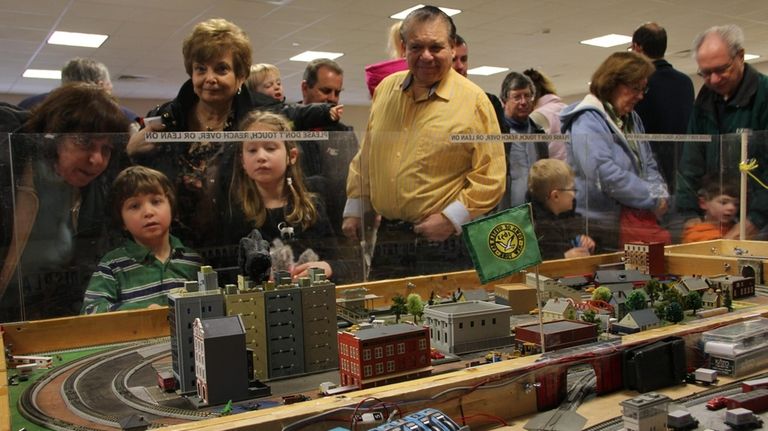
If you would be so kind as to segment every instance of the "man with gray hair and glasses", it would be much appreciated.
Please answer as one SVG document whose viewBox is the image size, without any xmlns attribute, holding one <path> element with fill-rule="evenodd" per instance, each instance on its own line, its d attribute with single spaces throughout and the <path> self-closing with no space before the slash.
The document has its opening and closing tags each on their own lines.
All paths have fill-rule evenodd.
<svg viewBox="0 0 768 431">
<path fill-rule="evenodd" d="M 768 131 L 768 77 L 760 73 L 750 65 L 745 63 L 744 36 L 742 30 L 736 25 L 713 26 L 695 38 L 693 49 L 699 75 L 705 82 L 695 101 L 689 124 L 689 133 L 717 135 L 735 134 L 745 129 L 756 131 Z M 715 136 L 709 143 L 687 143 L 684 148 L 679 170 L 677 208 L 683 214 L 696 216 L 699 211 L 697 192 L 702 187 L 701 178 L 705 173 L 721 171 L 723 176 L 732 178 L 739 174 L 740 149 L 738 136 L 724 137 Z M 751 237 L 768 224 L 768 192 L 753 181 L 748 181 L 748 211 L 739 218 L 746 224 L 747 236 Z M 763 179 L 768 178 L 768 150 L 764 138 L 750 141 L 747 158 L 754 158 L 758 164 L 757 177 Z M 724 238 L 737 238 L 739 233 L 738 224 Z"/>
</svg>

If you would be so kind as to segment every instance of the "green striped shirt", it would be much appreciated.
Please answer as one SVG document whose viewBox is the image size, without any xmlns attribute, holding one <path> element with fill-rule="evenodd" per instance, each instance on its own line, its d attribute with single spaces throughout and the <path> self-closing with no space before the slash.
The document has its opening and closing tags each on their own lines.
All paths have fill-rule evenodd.
<svg viewBox="0 0 768 431">
<path fill-rule="evenodd" d="M 186 247 L 175 236 L 170 236 L 171 253 L 167 262 L 161 262 L 146 248 L 131 240 L 127 240 L 124 245 L 107 253 L 102 259 L 92 277 L 87 288 L 81 313 L 87 314 L 119 310 L 142 309 L 154 304 L 167 305 L 167 292 L 172 289 L 183 287 L 185 281 L 197 279 L 197 273 L 202 263 L 202 258 L 194 251 Z"/>
</svg>

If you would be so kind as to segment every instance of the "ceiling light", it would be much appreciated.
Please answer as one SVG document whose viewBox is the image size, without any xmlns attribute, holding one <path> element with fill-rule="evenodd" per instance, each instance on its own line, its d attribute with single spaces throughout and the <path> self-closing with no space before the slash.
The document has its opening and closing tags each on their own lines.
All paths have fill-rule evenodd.
<svg viewBox="0 0 768 431">
<path fill-rule="evenodd" d="M 32 69 L 26 69 L 22 76 L 26 78 L 52 79 L 61 80 L 61 70 L 54 70 Z"/>
<path fill-rule="evenodd" d="M 579 41 L 582 44 L 596 46 L 606 48 L 629 43 L 633 40 L 630 36 L 615 34 L 609 34 L 591 39 Z"/>
<path fill-rule="evenodd" d="M 745 54 L 744 56 L 744 60 L 747 61 L 755 59 L 760 58 L 760 55 L 752 54 Z"/>
<path fill-rule="evenodd" d="M 55 31 L 48 40 L 49 44 L 85 47 L 96 48 L 100 47 L 108 37 L 108 35 L 70 32 L 59 31 Z"/>
<path fill-rule="evenodd" d="M 305 62 L 309 62 L 316 59 L 326 58 L 332 60 L 333 60 L 344 55 L 343 53 L 328 52 L 316 51 L 305 51 L 289 59 L 290 61 Z"/>
<path fill-rule="evenodd" d="M 418 4 L 414 6 L 397 13 L 390 16 L 390 18 L 402 20 L 406 18 L 409 13 L 419 8 L 424 7 L 424 4 Z M 461 10 L 443 7 L 439 7 L 440 11 L 441 10 L 449 16 L 453 16 L 461 13 Z"/>
<path fill-rule="evenodd" d="M 470 69 L 467 72 L 468 75 L 473 75 L 488 76 L 507 71 L 509 70 L 509 68 L 489 66 L 482 66 Z"/>
</svg>

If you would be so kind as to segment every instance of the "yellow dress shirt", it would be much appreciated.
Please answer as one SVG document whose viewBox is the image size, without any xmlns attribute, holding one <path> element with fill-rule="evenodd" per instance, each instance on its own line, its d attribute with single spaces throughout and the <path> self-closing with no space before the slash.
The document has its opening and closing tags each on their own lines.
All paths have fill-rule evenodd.
<svg viewBox="0 0 768 431">
<path fill-rule="evenodd" d="M 493 108 L 485 93 L 476 85 L 451 69 L 446 77 L 442 80 L 422 100 L 415 100 L 408 71 L 399 72 L 388 77 L 377 87 L 373 100 L 366 135 L 358 153 L 350 164 L 347 186 L 348 201 L 344 216 L 359 216 L 360 209 L 370 204 L 375 212 L 388 219 L 416 222 L 431 214 L 443 212 L 460 232 L 461 224 L 488 212 L 498 203 L 504 192 L 506 170 L 504 149 L 502 141 L 458 143 L 450 143 L 450 134 L 499 134 L 500 130 Z"/>
</svg>

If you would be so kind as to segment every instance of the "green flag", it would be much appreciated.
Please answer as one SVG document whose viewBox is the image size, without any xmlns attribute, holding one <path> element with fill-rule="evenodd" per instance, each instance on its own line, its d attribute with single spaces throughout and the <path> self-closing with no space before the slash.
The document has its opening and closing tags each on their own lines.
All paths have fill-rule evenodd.
<svg viewBox="0 0 768 431">
<path fill-rule="evenodd" d="M 537 240 L 533 227 L 530 204 L 525 204 L 498 213 L 475 220 L 463 225 L 463 236 L 468 248 L 480 280 L 483 284 L 503 277 L 542 262 Z"/>
</svg>

